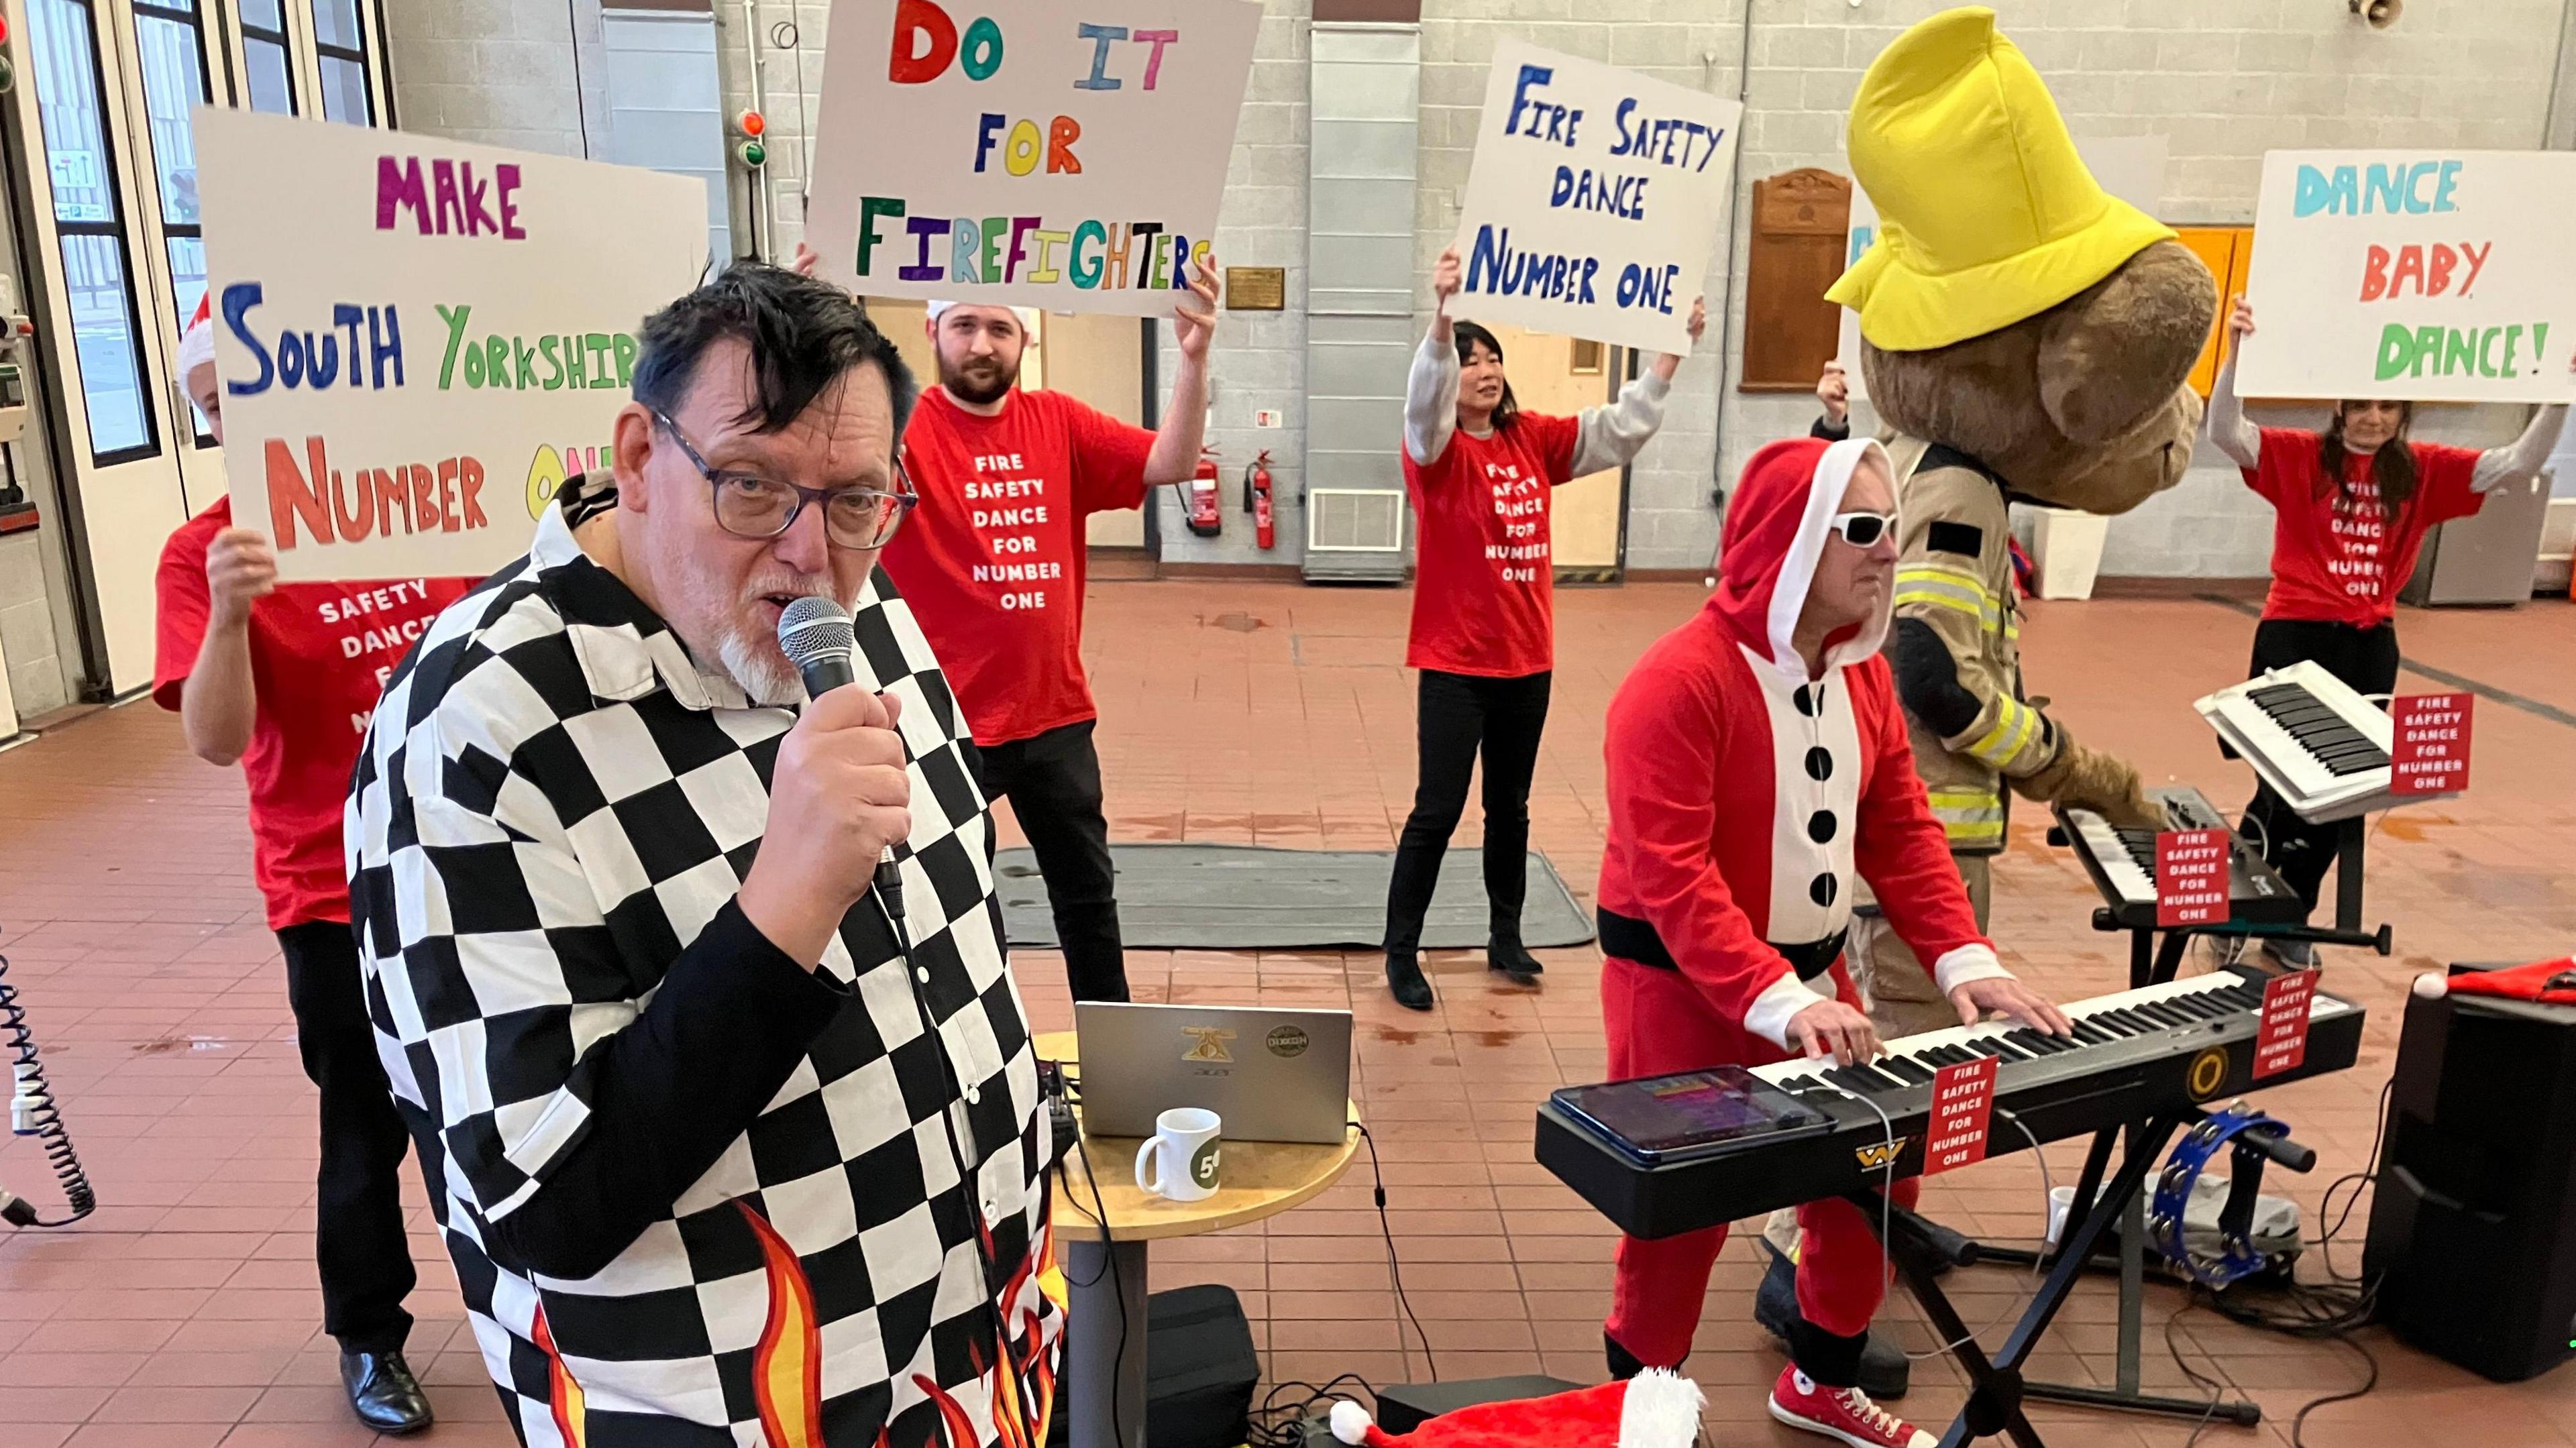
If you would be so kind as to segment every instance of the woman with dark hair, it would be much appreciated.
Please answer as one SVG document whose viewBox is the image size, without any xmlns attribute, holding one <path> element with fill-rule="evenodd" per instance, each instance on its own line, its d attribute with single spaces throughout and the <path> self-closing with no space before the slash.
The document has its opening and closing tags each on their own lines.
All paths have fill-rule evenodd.
<svg viewBox="0 0 2576 1448">
<path fill-rule="evenodd" d="M 2208 414 L 2211 439 L 2276 511 L 2271 585 L 2253 643 L 2251 674 L 2312 660 L 2366 697 L 2392 692 L 2401 660 L 2393 622 L 2397 592 L 2413 571 L 2420 545 L 2431 526 L 2478 513 L 2487 493 L 2529 480 L 2544 463 L 2566 420 L 2566 404 L 2543 405 L 2514 444 L 2482 451 L 2409 439 L 2413 404 L 2389 400 L 2343 400 L 2323 433 L 2256 426 L 2246 419 L 2234 389 L 2235 347 L 2214 384 Z M 2310 825 L 2267 785 L 2259 789 L 2243 827 L 2312 912 L 2334 850 L 2334 827 Z M 2314 962 L 2306 943 L 2265 941 L 2265 950 L 2283 964 L 2304 967 Z M 2239 345 L 2255 328 L 2251 305 L 2235 298 L 2230 328 Z"/>
<path fill-rule="evenodd" d="M 1396 1001 L 1412 1010 L 1430 1010 L 1434 997 L 1417 959 L 1421 930 L 1447 844 L 1464 811 L 1471 772 L 1482 754 L 1485 827 L 1482 870 L 1490 907 L 1489 966 L 1526 986 L 1542 969 L 1521 942 L 1529 791 L 1548 705 L 1553 659 L 1550 493 L 1557 484 L 1628 463 L 1657 432 L 1679 356 L 1662 355 L 1613 402 L 1570 417 L 1521 412 L 1505 376 L 1502 344 L 1484 327 L 1450 319 L 1446 304 L 1461 289 L 1460 260 L 1454 246 L 1440 257 L 1433 277 L 1439 309 L 1412 367 L 1406 404 L 1403 470 L 1417 516 L 1417 562 L 1407 666 L 1419 670 L 1417 792 L 1397 850 L 1387 905 L 1387 974 Z M 1695 299 L 1688 326 L 1694 344 L 1705 328 L 1704 306 Z"/>
</svg>

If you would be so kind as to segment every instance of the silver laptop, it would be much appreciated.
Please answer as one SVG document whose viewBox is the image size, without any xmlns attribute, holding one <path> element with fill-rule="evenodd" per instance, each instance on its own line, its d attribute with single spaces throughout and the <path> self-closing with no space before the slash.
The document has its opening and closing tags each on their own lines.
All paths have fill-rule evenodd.
<svg viewBox="0 0 2576 1448">
<path fill-rule="evenodd" d="M 1161 1111 L 1197 1106 L 1219 1114 L 1223 1140 L 1341 1143 L 1348 1119 L 1352 1018 L 1348 1011 L 1148 1004 L 1076 1003 L 1082 1116 L 1087 1133 L 1136 1138 L 1152 1134 Z"/>
</svg>

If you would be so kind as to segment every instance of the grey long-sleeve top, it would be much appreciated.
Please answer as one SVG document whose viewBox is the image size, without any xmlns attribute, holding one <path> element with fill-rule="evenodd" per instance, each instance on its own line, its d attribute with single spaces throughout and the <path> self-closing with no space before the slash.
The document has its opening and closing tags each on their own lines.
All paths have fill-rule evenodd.
<svg viewBox="0 0 2576 1448">
<path fill-rule="evenodd" d="M 2481 451 L 2473 470 L 2471 487 L 2481 495 L 2531 479 L 2546 461 L 2565 424 L 2569 406 L 2562 403 L 2541 407 L 2515 442 Z M 2235 390 L 2236 358 L 2231 354 L 2216 378 L 2206 416 L 2212 443 L 2241 469 L 2252 470 L 2259 466 L 2261 431 L 2245 414 Z"/>
<path fill-rule="evenodd" d="M 1625 385 L 1615 401 L 1585 410 L 1579 416 L 1579 434 L 1569 476 L 1578 477 L 1629 463 L 1660 428 L 1671 383 L 1650 370 Z M 1457 427 L 1456 414 L 1461 372 L 1455 346 L 1427 332 L 1410 372 L 1405 415 L 1405 447 L 1416 465 L 1429 465 L 1446 451 Z"/>
</svg>

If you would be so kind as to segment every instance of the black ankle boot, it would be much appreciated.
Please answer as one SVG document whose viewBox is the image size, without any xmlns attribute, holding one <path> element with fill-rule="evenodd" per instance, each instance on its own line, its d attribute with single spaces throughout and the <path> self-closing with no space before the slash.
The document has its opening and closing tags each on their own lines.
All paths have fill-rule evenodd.
<svg viewBox="0 0 2576 1448">
<path fill-rule="evenodd" d="M 1416 952 L 1409 951 L 1390 951 L 1386 960 L 1386 971 L 1389 987 L 1397 1003 L 1410 1010 L 1428 1012 L 1434 1006 L 1434 994 L 1420 968 Z"/>
<path fill-rule="evenodd" d="M 1626 1349 L 1605 1330 L 1603 1339 L 1609 1378 L 1614 1381 L 1625 1381 L 1635 1377 L 1646 1368 L 1645 1364 Z M 1678 1362 L 1672 1371 L 1679 1372 Z"/>
<path fill-rule="evenodd" d="M 1498 930 L 1490 932 L 1488 951 L 1488 969 L 1504 974 L 1518 985 L 1533 985 L 1544 969 L 1543 964 L 1529 954 L 1522 944 L 1517 930 Z"/>
</svg>

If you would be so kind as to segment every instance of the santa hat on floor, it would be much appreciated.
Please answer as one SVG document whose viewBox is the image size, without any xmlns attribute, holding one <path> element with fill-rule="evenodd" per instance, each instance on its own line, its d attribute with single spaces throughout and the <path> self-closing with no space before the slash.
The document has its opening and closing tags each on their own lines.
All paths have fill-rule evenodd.
<svg viewBox="0 0 2576 1448">
<path fill-rule="evenodd" d="M 1379 1428 L 1356 1402 L 1336 1401 L 1328 1419 L 1335 1440 L 1358 1448 L 1689 1448 L 1697 1439 L 1705 1399 L 1694 1383 L 1667 1370 L 1650 1369 L 1631 1379 L 1541 1398 L 1473 1405 L 1430 1419 L 1408 1435 L 1391 1435 Z"/>
<path fill-rule="evenodd" d="M 2413 992 L 2422 998 L 2437 999 L 2451 993 L 2478 995 L 2550 1005 L 2576 1005 L 2576 956 L 2489 971 L 2471 971 L 2447 978 L 2434 972 L 2417 976 Z"/>
</svg>

